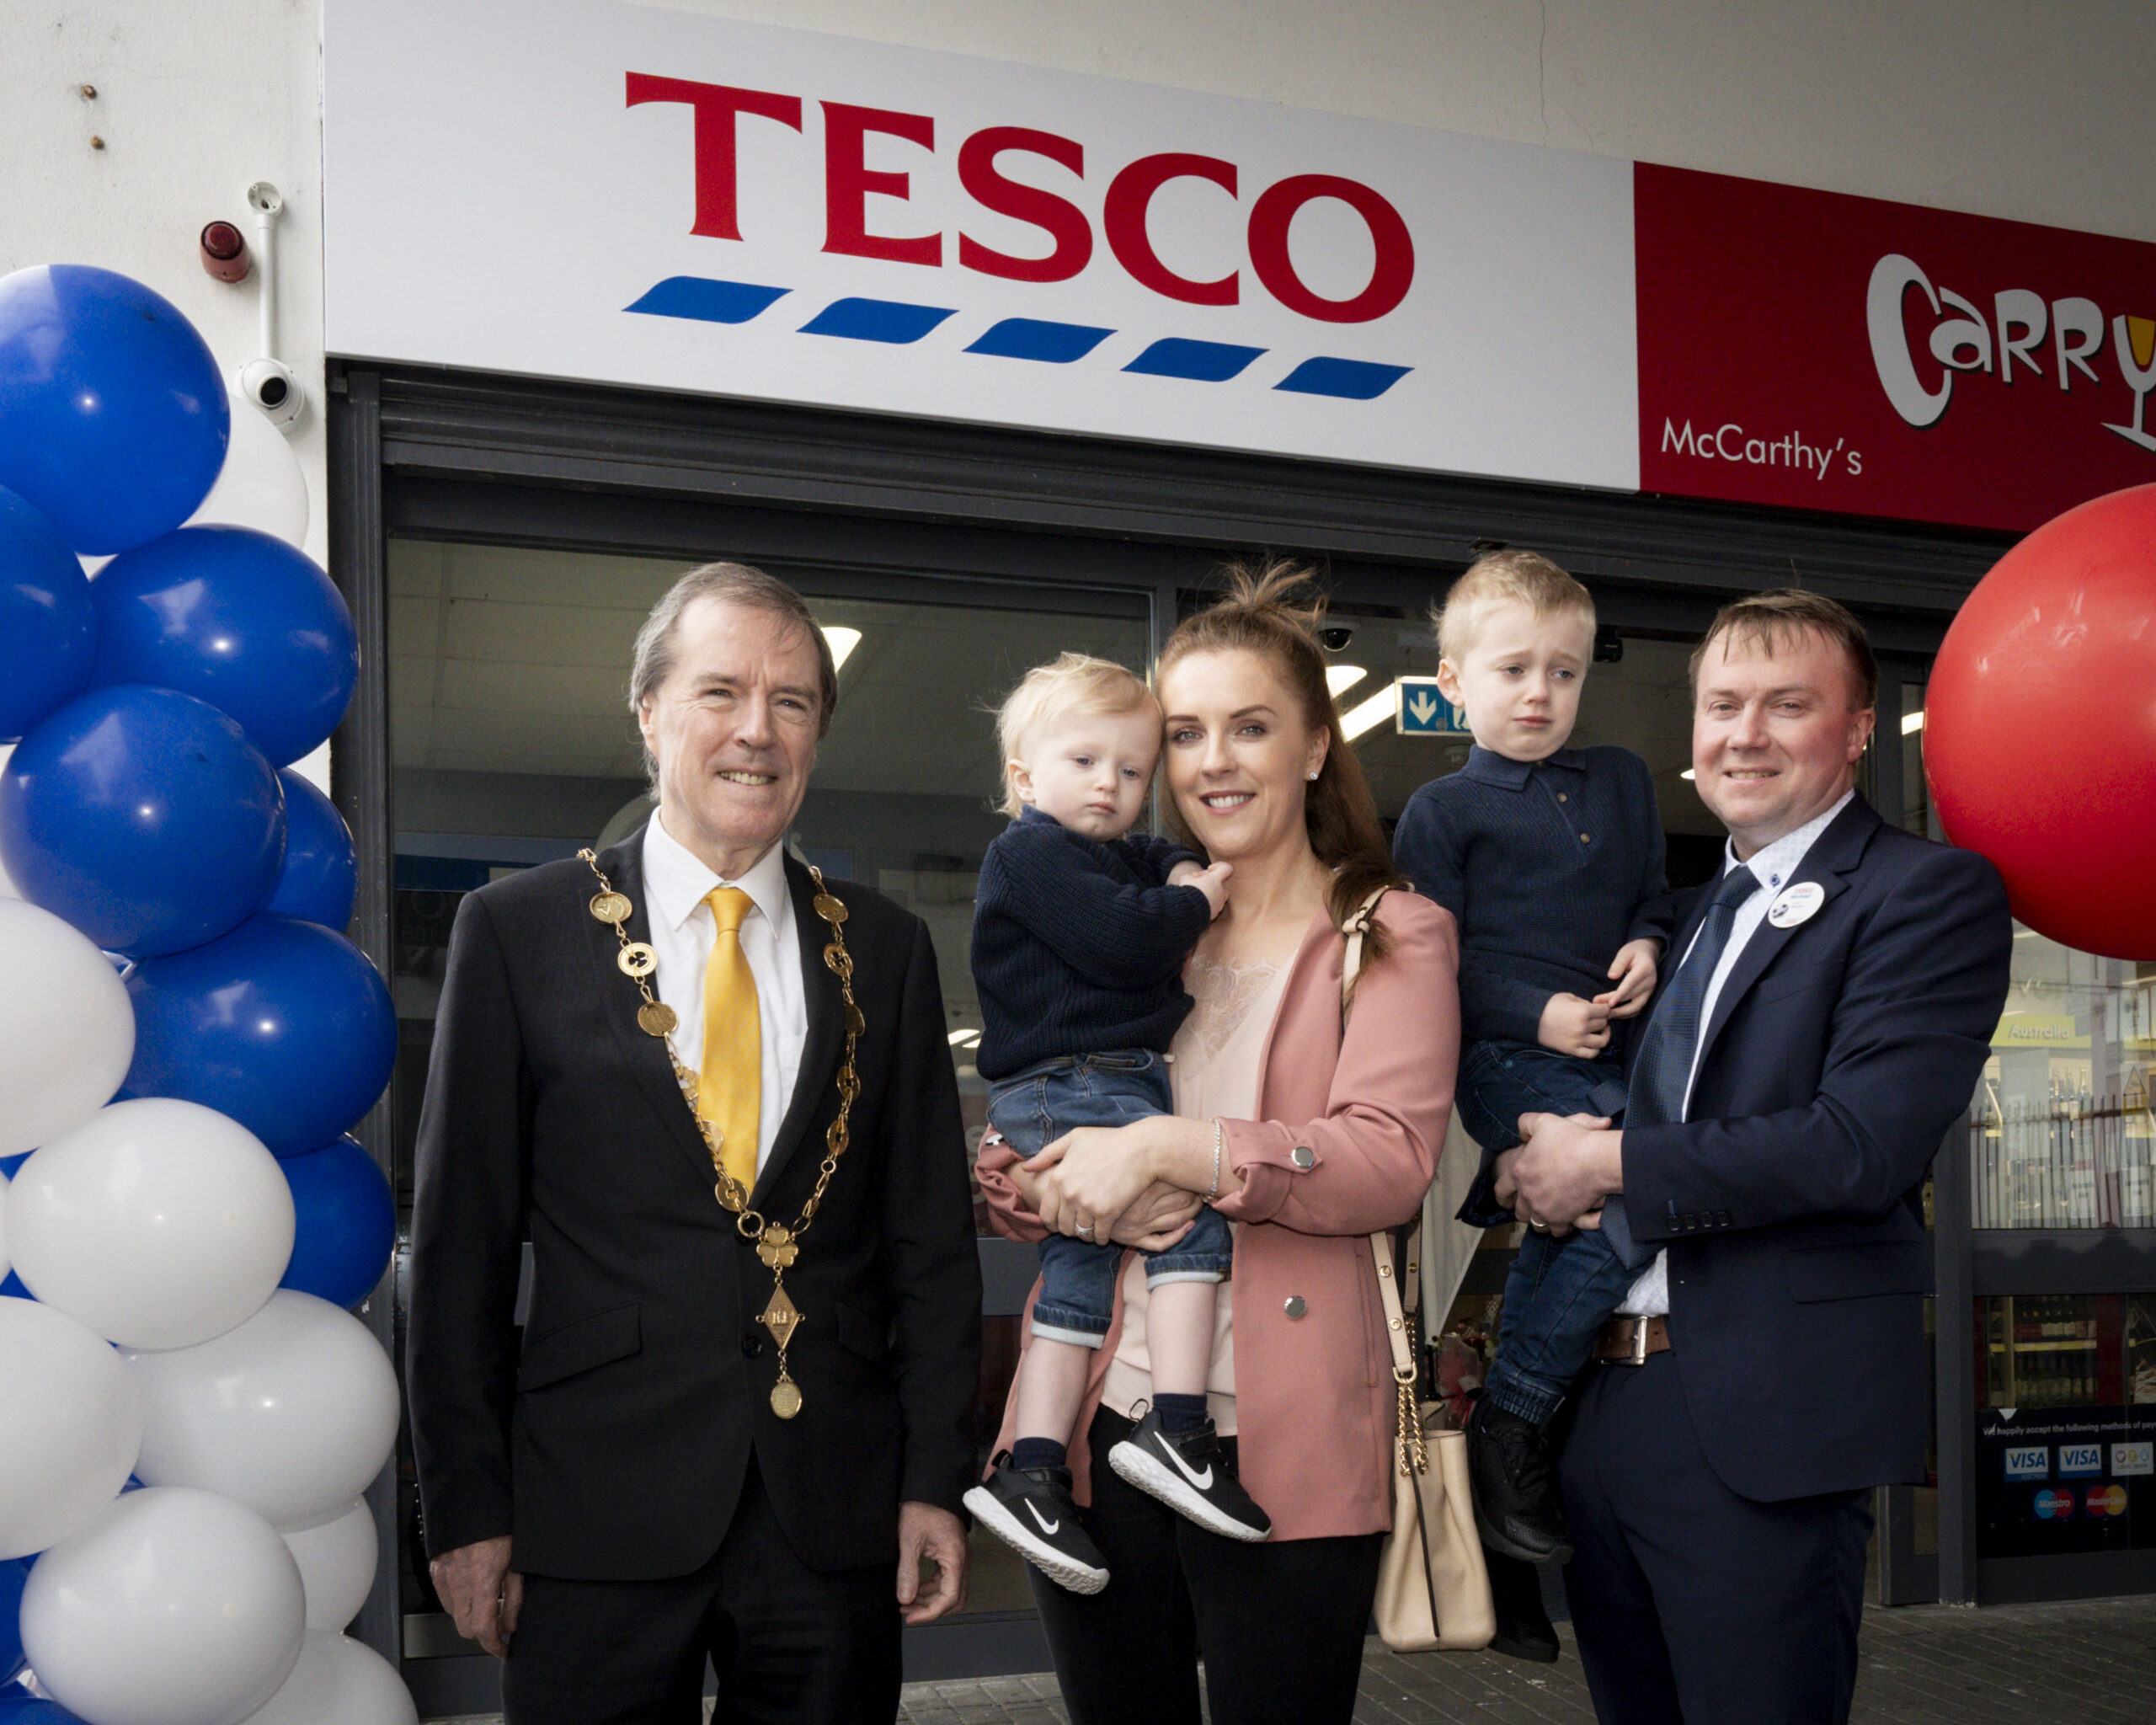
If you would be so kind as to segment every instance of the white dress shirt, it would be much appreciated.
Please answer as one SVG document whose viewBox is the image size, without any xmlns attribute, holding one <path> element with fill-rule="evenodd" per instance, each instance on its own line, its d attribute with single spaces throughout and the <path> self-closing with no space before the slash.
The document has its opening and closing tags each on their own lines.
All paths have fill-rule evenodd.
<svg viewBox="0 0 2156 1725">
<path fill-rule="evenodd" d="M 755 985 L 761 1028 L 761 1083 L 757 1140 L 757 1168 L 761 1171 L 793 1095 L 808 1029 L 805 990 L 792 898 L 784 868 L 782 844 L 775 843 L 738 880 L 724 880 L 667 832 L 657 811 L 646 826 L 642 853 L 650 943 L 657 953 L 656 993 L 678 1017 L 670 1041 L 680 1062 L 694 1072 L 702 1063 L 702 1001 L 705 976 L 716 937 L 716 921 L 705 898 L 717 886 L 739 887 L 753 902 L 740 927 L 739 941 Z"/>
<path fill-rule="evenodd" d="M 1764 919 L 1773 900 L 1794 876 L 1812 844 L 1854 798 L 1853 789 L 1818 816 L 1754 853 L 1746 862 L 1739 863 L 1732 842 L 1726 846 L 1724 877 L 1735 868 L 1748 865 L 1759 879 L 1762 889 L 1751 895 L 1734 911 L 1730 937 L 1710 980 L 1701 1003 L 1699 1027 L 1700 1040 L 1695 1045 L 1686 1088 L 1686 1119 L 1704 1050 L 1705 1033 L 1713 1019 L 1720 993 L 1748 940 Z M 1665 1315 L 1670 1311 L 1666 1248 L 1640 1274 L 1617 1309 L 1621 1315 Z"/>
</svg>

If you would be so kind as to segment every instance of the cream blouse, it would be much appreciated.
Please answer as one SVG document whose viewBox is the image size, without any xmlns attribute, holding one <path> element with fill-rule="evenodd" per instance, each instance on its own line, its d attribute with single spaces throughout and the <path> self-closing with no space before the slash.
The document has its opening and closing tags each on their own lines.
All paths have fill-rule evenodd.
<svg viewBox="0 0 2156 1725">
<path fill-rule="evenodd" d="M 1187 1119 L 1257 1119 L 1262 1060 L 1291 966 L 1287 963 L 1235 965 L 1194 956 L 1186 967 L 1183 981 L 1195 1004 L 1172 1043 L 1171 1080 L 1176 1114 Z M 1105 1375 L 1102 1404 L 1128 1417 L 1153 1394 L 1145 1330 L 1148 1294 L 1143 1257 L 1133 1257 L 1123 1276 L 1123 1318 L 1118 1349 Z M 1231 1282 L 1219 1287 L 1207 1407 L 1222 1436 L 1235 1431 Z"/>
</svg>

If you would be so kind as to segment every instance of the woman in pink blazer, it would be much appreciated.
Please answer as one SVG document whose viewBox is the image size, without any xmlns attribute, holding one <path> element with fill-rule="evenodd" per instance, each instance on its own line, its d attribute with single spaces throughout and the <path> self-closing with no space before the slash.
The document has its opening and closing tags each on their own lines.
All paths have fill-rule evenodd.
<svg viewBox="0 0 2156 1725">
<path fill-rule="evenodd" d="M 1233 864 L 1227 906 L 1190 957 L 1184 979 L 1196 1002 L 1174 1045 L 1177 1114 L 1068 1134 L 1027 1164 L 995 1145 L 983 1151 L 979 1179 L 1001 1232 L 1033 1241 L 1052 1230 L 1156 1249 L 1179 1236 L 1203 1199 L 1236 1226 L 1233 1274 L 1222 1296 L 1207 1402 L 1221 1436 L 1220 1455 L 1273 1518 L 1270 1541 L 1245 1545 L 1203 1530 L 1117 1477 L 1104 1458 L 1134 1428 L 1150 1393 L 1141 1266 L 1127 1254 L 1111 1331 L 1093 1361 L 1070 1461 L 1076 1496 L 1112 1576 L 1103 1592 L 1084 1597 L 1036 1578 L 1035 1589 L 1073 1725 L 1198 1725 L 1200 1658 L 1214 1725 L 1349 1721 L 1390 1503 L 1395 1386 L 1367 1234 L 1409 1220 L 1430 1183 L 1449 1114 L 1458 1044 L 1455 927 L 1450 914 L 1399 884 L 1359 766 L 1342 734 L 1311 615 L 1288 602 L 1303 572 L 1276 566 L 1179 627 L 1163 650 L 1156 681 L 1166 718 L 1163 761 L 1178 823 L 1213 859 Z M 1377 886 L 1401 887 L 1383 899 L 1345 1032 L 1340 1014 L 1344 920 Z M 1013 1439 L 1007 1410 L 998 1451 Z"/>
</svg>

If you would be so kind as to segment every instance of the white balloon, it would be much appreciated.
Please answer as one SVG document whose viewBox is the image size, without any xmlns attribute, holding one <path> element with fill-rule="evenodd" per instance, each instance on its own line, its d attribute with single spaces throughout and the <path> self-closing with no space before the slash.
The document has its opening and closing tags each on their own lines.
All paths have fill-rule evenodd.
<svg viewBox="0 0 2156 1725">
<path fill-rule="evenodd" d="M 200 1346 L 169 1352 L 125 1352 L 122 1356 L 143 1396 L 144 1436 L 136 1472 L 150 1485 L 195 1485 L 244 1503 L 278 1525 L 298 1525 L 328 1516 L 358 1498 L 388 1459 L 398 1425 L 399 1400 L 395 1374 L 380 1343 L 360 1321 L 313 1295 L 282 1289 L 247 1323 Z"/>
<path fill-rule="evenodd" d="M 254 528 L 303 550 L 309 521 L 309 499 L 303 469 L 286 437 L 243 394 L 227 385 L 232 434 L 225 462 L 211 491 L 185 525 L 227 524 Z"/>
<path fill-rule="evenodd" d="M 24 1650 L 41 1686 L 61 1705 L 92 1725 L 237 1725 L 275 1695 L 298 1662 L 304 1636 L 304 1601 L 297 1566 L 274 1530 L 253 1511 L 205 1491 L 152 1488 L 129 1493 L 108 1506 L 88 1526 L 40 1557 L 24 1590 L 20 1622 Z"/>
<path fill-rule="evenodd" d="M 20 1155 L 79 1126 L 109 1100 L 123 1081 L 133 1056 L 136 1033 L 131 1003 L 113 964 L 92 942 L 58 916 L 17 896 L 0 897 L 0 1156 Z"/>
<path fill-rule="evenodd" d="M 307 1629 L 340 1632 L 358 1615 L 371 1589 L 378 1559 L 377 1535 L 372 1509 L 362 1500 L 323 1519 L 301 1527 L 281 1529 L 281 1535 L 299 1566 L 305 1588 Z"/>
<path fill-rule="evenodd" d="M 136 1464 L 143 1427 L 138 1388 L 111 1348 L 73 1318 L 30 1300 L 0 1297 L 0 1559 L 27 1556 L 45 1550 L 82 1529 L 118 1493 Z"/>
<path fill-rule="evenodd" d="M 8 1200 L 8 1241 L 17 1274 L 34 1295 L 124 1347 L 186 1348 L 222 1333 L 257 1312 L 275 1290 L 290 1261 L 296 1221 L 290 1186 L 275 1159 L 254 1136 L 229 1118 L 195 1103 L 169 1098 L 141 1098 L 113 1103 L 70 1133 L 46 1143 L 18 1170 Z"/>
<path fill-rule="evenodd" d="M 398 1674 L 377 1654 L 362 1644 L 334 1632 L 310 1631 L 295 1671 L 265 1707 L 246 1720 L 246 1725 L 418 1725 L 417 1707 Z"/>
</svg>

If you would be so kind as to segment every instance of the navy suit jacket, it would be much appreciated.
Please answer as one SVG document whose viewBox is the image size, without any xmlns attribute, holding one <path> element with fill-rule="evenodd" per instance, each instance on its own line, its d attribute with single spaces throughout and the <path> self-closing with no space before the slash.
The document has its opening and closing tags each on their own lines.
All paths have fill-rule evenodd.
<svg viewBox="0 0 2156 1725">
<path fill-rule="evenodd" d="M 1930 1414 L 1921 1299 L 1931 1288 L 1931 1249 L 1923 1226 L 1920 1184 L 1948 1130 L 1970 1101 L 2008 991 L 2011 928 L 2005 889 L 1989 862 L 1888 827 L 1860 796 L 1822 833 L 1790 879 L 1818 883 L 1825 902 L 1808 921 L 1781 929 L 1763 921 L 1743 948 L 1716 1003 L 1686 1121 L 1624 1132 L 1625 1204 L 1636 1238 L 1668 1246 L 1672 1348 L 1700 1442 L 1719 1478 L 1743 1498 L 1766 1502 L 1921 1479 Z M 1688 904 L 1673 953 L 1683 953 L 1705 912 L 1710 886 Z"/>
</svg>

